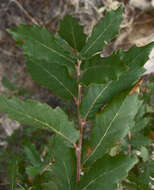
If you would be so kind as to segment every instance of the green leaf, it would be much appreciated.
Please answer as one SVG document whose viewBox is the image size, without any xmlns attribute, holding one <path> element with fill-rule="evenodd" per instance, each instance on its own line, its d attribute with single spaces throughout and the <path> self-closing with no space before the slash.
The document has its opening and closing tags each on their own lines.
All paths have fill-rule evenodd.
<svg viewBox="0 0 154 190">
<path fill-rule="evenodd" d="M 124 181 L 122 185 L 123 189 L 126 190 L 137 190 L 136 185 L 131 183 L 126 182 Z"/>
<path fill-rule="evenodd" d="M 82 118 L 87 119 L 92 119 L 101 106 L 109 101 L 115 96 L 121 92 L 127 89 L 131 89 L 132 87 L 139 79 L 144 72 L 145 71 L 142 67 L 149 58 L 149 54 L 154 46 L 154 42 L 149 44 L 143 47 L 138 47 L 134 46 L 127 51 L 122 51 L 118 52 L 123 62 L 127 64 L 130 68 L 130 70 L 126 72 L 121 75 L 118 81 L 108 82 L 110 83 L 99 85 L 101 84 L 94 84 L 90 85 L 87 91 L 86 95 L 83 96 L 83 98 L 81 106 L 81 110 L 80 110 Z"/>
<path fill-rule="evenodd" d="M 127 72 L 122 75 L 118 81 L 110 81 L 109 83 L 101 85 L 102 84 L 94 84 L 90 85 L 85 96 L 83 96 L 83 99 L 81 105 L 81 117 L 84 119 L 91 119 L 93 118 L 95 114 L 103 104 L 107 104 L 110 101 L 118 94 L 123 91 L 131 88 L 135 82 L 137 82 L 144 70 L 143 69 L 139 69 L 141 70 L 138 70 Z"/>
<path fill-rule="evenodd" d="M 128 70 L 128 67 L 121 61 L 119 56 L 115 54 L 105 58 L 102 58 L 98 55 L 97 55 L 88 60 L 89 64 L 89 66 L 85 69 L 81 75 L 80 80 L 80 82 L 86 85 L 88 85 L 92 83 L 99 84 L 106 83 L 112 80 L 118 80 L 121 74 Z"/>
<path fill-rule="evenodd" d="M 152 42 L 146 45 L 147 46 L 139 47 L 135 46 L 135 45 L 131 47 L 128 51 L 124 51 L 122 50 L 118 51 L 118 53 L 122 60 L 132 69 L 137 69 L 143 66 L 144 66 L 144 65 L 149 58 L 149 55 L 151 51 L 154 46 L 154 42 Z"/>
<path fill-rule="evenodd" d="M 135 137 L 131 138 L 129 142 L 132 146 L 137 147 L 145 146 L 150 144 L 151 142 L 152 144 L 152 140 L 149 138 L 145 136 L 141 135 L 137 136 L 133 136 Z"/>
<path fill-rule="evenodd" d="M 48 190 L 59 190 L 57 184 L 53 181 L 51 181 L 47 183 L 43 183 L 42 186 L 43 189 Z M 53 189 L 51 189 L 51 188 L 52 188 Z"/>
<path fill-rule="evenodd" d="M 143 103 L 139 109 L 137 114 L 135 118 L 135 121 L 138 122 L 142 119 L 140 118 L 143 118 L 146 113 L 146 107 L 144 103 Z"/>
<path fill-rule="evenodd" d="M 118 183 L 128 175 L 128 171 L 137 163 L 137 159 L 134 157 L 132 157 L 119 155 L 115 157 L 105 156 L 95 162 L 87 173 L 85 173 L 79 184 L 79 188 L 77 189 L 84 190 L 102 190 L 100 189 L 107 190 L 115 190 L 117 186 L 117 182 Z"/>
<path fill-rule="evenodd" d="M 111 103 L 100 113 L 96 116 L 94 127 L 92 131 L 92 133 L 90 137 L 90 146 L 92 151 L 91 152 L 84 161 L 83 164 L 88 163 L 90 164 L 96 160 L 100 158 L 109 151 L 120 140 L 126 136 L 128 132 L 132 125 L 134 125 L 134 121 L 133 120 L 137 112 L 140 105 L 140 101 L 138 99 L 138 95 L 134 94 L 130 96 L 124 97 L 127 95 L 123 94 L 122 94 L 117 97 L 113 99 Z"/>
<path fill-rule="evenodd" d="M 77 96 L 77 85 L 75 79 L 71 78 L 69 75 L 68 71 L 65 66 L 62 66 L 58 64 L 52 62 L 50 63 L 43 61 L 39 61 L 31 60 L 27 62 L 27 64 L 28 70 L 32 77 L 32 79 L 38 82 L 42 85 L 50 89 L 54 93 L 59 96 L 66 99 L 72 99 Z"/>
<path fill-rule="evenodd" d="M 147 112 L 152 113 L 154 113 L 154 106 L 147 106 Z"/>
<path fill-rule="evenodd" d="M 143 146 L 142 146 L 140 150 L 141 154 L 140 155 L 145 163 L 147 161 L 149 160 L 149 152 L 147 148 Z"/>
<path fill-rule="evenodd" d="M 135 124 L 131 130 L 132 131 L 130 131 L 132 135 L 134 135 L 142 130 L 149 124 L 150 120 L 150 118 L 146 117 L 148 118 L 144 117 L 146 113 L 146 109 L 145 104 L 142 104 L 138 111 L 138 112 L 135 118 Z"/>
<path fill-rule="evenodd" d="M 63 49 L 67 50 L 72 58 L 72 59 L 77 61 L 78 57 L 79 56 L 77 56 L 75 51 L 72 51 L 72 47 L 62 38 L 61 39 L 61 35 L 60 37 L 58 33 L 56 33 L 54 37 L 55 37 L 60 46 L 64 48 Z"/>
<path fill-rule="evenodd" d="M 16 180 L 18 169 L 18 159 L 16 155 L 15 155 L 12 160 L 10 164 L 9 165 L 8 169 L 8 173 L 10 181 L 10 190 L 15 190 L 16 188 Z"/>
<path fill-rule="evenodd" d="M 32 178 L 36 178 L 35 177 L 40 175 L 45 168 L 46 167 L 42 164 L 43 165 L 31 166 L 27 166 L 26 168 L 26 172 L 28 175 L 29 176 Z"/>
<path fill-rule="evenodd" d="M 18 121 L 26 125 L 37 127 L 50 131 L 52 131 L 59 135 L 72 144 L 76 142 L 79 136 L 79 132 L 74 128 L 74 124 L 68 120 L 68 118 L 64 112 L 59 108 L 53 109 L 49 106 L 46 104 L 42 104 L 39 102 L 31 100 L 28 100 L 24 102 L 14 97 L 12 99 L 8 99 L 2 96 L 0 96 L 0 112 L 2 112 L 7 113 L 10 118 Z"/>
<path fill-rule="evenodd" d="M 59 35 L 64 39 L 70 44 L 70 46 L 79 51 L 82 49 L 85 44 L 86 38 L 86 36 L 83 31 L 83 26 L 79 25 L 78 19 L 71 17 L 73 16 L 67 15 L 63 18 L 64 19 L 60 21 Z"/>
<path fill-rule="evenodd" d="M 33 166 L 37 166 L 41 164 L 41 159 L 40 154 L 37 150 L 35 146 L 35 145 L 30 142 L 26 142 L 26 143 L 23 148 L 23 152 L 24 150 L 25 155 L 28 160 Z"/>
<path fill-rule="evenodd" d="M 97 52 L 102 50 L 105 46 L 108 43 L 117 35 L 120 29 L 120 25 L 122 21 L 122 6 L 115 11 L 113 11 L 113 10 L 109 12 L 105 15 L 104 19 L 99 22 L 94 28 L 92 32 L 92 34 L 89 38 L 86 44 L 82 50 L 81 52 L 83 56 L 87 57 L 91 57 L 93 55 Z"/>
<path fill-rule="evenodd" d="M 149 160 L 148 164 L 150 165 L 148 165 L 149 167 L 150 172 L 149 170 L 150 174 L 150 175 L 153 179 L 154 175 L 154 160 L 150 159 L 152 160 Z"/>
<path fill-rule="evenodd" d="M 52 153 L 52 158 L 54 162 L 52 166 L 53 172 L 55 172 L 55 175 L 56 177 L 59 181 L 58 185 L 59 189 L 59 190 L 63 189 L 64 190 L 73 190 L 72 185 L 74 178 L 76 165 L 75 156 L 75 150 L 72 149 L 64 145 L 66 144 L 63 143 L 63 139 L 56 135 L 52 137 L 52 145 L 51 149 Z"/>
<path fill-rule="evenodd" d="M 8 31 L 18 43 L 22 44 L 21 46 L 23 47 L 25 55 L 32 58 L 39 60 L 43 60 L 49 62 L 53 62 L 57 63 L 61 65 L 65 65 L 68 67 L 74 67 L 73 65 L 74 61 L 71 57 L 69 51 L 66 50 L 68 49 L 64 49 L 62 45 L 59 42 L 54 36 L 54 35 L 49 32 L 46 28 L 42 28 L 36 25 L 32 26 L 34 27 L 23 25 L 22 24 L 16 29 L 8 29 Z"/>
<path fill-rule="evenodd" d="M 131 128 L 131 133 L 134 135 L 146 127 L 147 127 L 150 121 L 150 118 L 141 118 L 140 121 L 136 122 L 135 125 L 136 126 L 133 126 L 132 130 Z"/>
<path fill-rule="evenodd" d="M 150 170 L 149 165 L 146 165 L 146 166 L 142 168 L 142 172 L 141 170 L 136 173 L 136 174 L 131 172 L 129 176 L 128 177 L 129 183 L 131 182 L 132 185 L 133 183 L 136 187 L 136 190 L 151 190 L 150 183 L 151 179 L 150 181 Z"/>
</svg>

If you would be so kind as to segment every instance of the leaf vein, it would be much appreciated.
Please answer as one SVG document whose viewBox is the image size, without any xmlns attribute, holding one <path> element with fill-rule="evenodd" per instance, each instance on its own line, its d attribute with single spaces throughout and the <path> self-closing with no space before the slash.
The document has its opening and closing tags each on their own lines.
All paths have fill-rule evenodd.
<svg viewBox="0 0 154 190">
<path fill-rule="evenodd" d="M 49 77 L 50 75 L 52 79 L 53 77 L 65 90 L 69 92 L 69 93 L 74 99 L 74 96 L 70 90 L 59 80 L 58 79 L 55 75 L 51 74 L 48 70 L 43 67 L 44 66 L 39 65 L 45 72 L 49 74 Z"/>
<path fill-rule="evenodd" d="M 49 47 L 42 43 L 36 40 L 35 41 L 37 42 L 47 49 L 59 55 L 59 56 L 64 58 L 68 61 L 72 62 L 74 65 L 74 62 L 66 56 L 55 50 L 53 48 Z"/>
<path fill-rule="evenodd" d="M 87 51 L 93 47 L 95 45 L 96 41 L 98 41 L 104 34 L 112 24 L 113 22 L 114 24 L 114 21 L 118 18 L 116 17 L 115 16 L 113 20 L 112 18 L 112 22 L 108 25 L 104 31 L 104 32 L 99 35 L 98 36 L 91 44 L 87 49 L 86 51 L 85 49 L 85 53 L 87 53 Z M 119 16 L 119 15 L 118 14 L 118 16 Z"/>
<path fill-rule="evenodd" d="M 111 82 L 111 80 L 102 90 L 98 95 L 98 97 L 97 95 L 95 99 L 88 110 L 86 116 L 85 114 L 84 120 L 86 120 L 87 116 L 88 118 L 89 113 L 92 109 L 99 98 L 103 93 L 107 87 L 108 87 Z"/>
<path fill-rule="evenodd" d="M 112 124 L 119 115 L 119 113 L 121 109 L 122 105 L 123 107 L 124 102 L 123 100 L 123 102 L 119 108 L 118 112 L 117 112 L 111 121 L 109 125 L 104 134 L 98 143 L 95 148 L 89 156 L 90 157 L 86 157 L 88 158 L 83 162 L 83 165 L 88 161 L 91 156 L 95 153 L 103 141 L 106 136 L 112 125 Z"/>
<path fill-rule="evenodd" d="M 63 163 L 65 170 L 67 180 L 69 188 L 71 190 L 71 186 L 70 179 L 68 175 L 67 168 L 65 162 L 63 160 Z"/>
<path fill-rule="evenodd" d="M 117 170 L 124 167 L 126 164 L 126 167 L 128 163 L 123 163 L 125 164 L 121 165 L 118 167 L 106 172 L 104 172 L 104 174 L 101 174 L 97 177 L 89 182 L 82 190 L 86 190 L 88 186 L 95 182 L 98 178 L 103 177 L 105 175 L 106 175 L 106 173 L 108 174 L 114 172 L 112 171 Z"/>
<path fill-rule="evenodd" d="M 41 121 L 36 118 L 33 118 L 33 117 L 29 115 L 24 113 L 23 111 L 22 113 L 20 109 L 20 112 L 15 109 L 12 107 L 11 108 L 5 99 L 4 100 L 5 104 L 6 104 L 10 107 L 8 108 L 13 110 L 13 112 L 15 112 L 20 115 L 31 119 L 35 121 L 36 122 L 40 123 L 40 124 L 43 126 L 41 127 L 46 126 L 51 129 L 53 130 L 51 131 L 53 131 L 67 140 L 71 143 L 74 144 L 74 143 L 71 139 L 64 135 L 60 132 L 58 131 L 50 125 L 47 123 Z"/>
</svg>

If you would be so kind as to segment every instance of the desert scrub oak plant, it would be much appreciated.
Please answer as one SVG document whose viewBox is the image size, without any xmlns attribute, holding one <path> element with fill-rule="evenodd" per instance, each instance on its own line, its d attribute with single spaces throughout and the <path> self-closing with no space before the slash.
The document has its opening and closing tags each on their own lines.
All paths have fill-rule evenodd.
<svg viewBox="0 0 154 190">
<path fill-rule="evenodd" d="M 7 113 L 10 118 L 18 121 L 23 124 L 54 132 L 52 136 L 51 150 L 51 162 L 50 166 L 54 177 L 49 189 L 70 190 L 112 190 L 116 189 L 121 180 L 123 180 L 138 161 L 136 157 L 125 154 L 121 152 L 113 156 L 109 154 L 112 148 L 124 139 L 135 125 L 134 119 L 143 102 L 138 97 L 137 93 L 131 94 L 129 93 L 145 71 L 143 67 L 154 44 L 153 42 L 143 47 L 138 47 L 134 46 L 127 51 L 120 50 L 116 51 L 110 56 L 101 58 L 100 54 L 106 45 L 118 34 L 122 20 L 122 5 L 116 10 L 110 10 L 105 16 L 93 29 L 91 36 L 87 37 L 77 19 L 67 15 L 60 22 L 58 31 L 56 35 L 51 34 L 46 28 L 35 25 L 31 26 L 21 25 L 15 29 L 9 29 L 8 31 L 17 42 L 19 46 L 23 48 L 27 62 L 27 68 L 33 80 L 52 91 L 56 95 L 67 101 L 72 100 L 76 105 L 76 121 L 71 121 L 64 111 L 58 107 L 54 109 L 48 105 L 32 100 L 23 101 L 16 97 L 8 98 L 0 95 L 0 112 Z M 92 128 L 87 124 L 92 123 Z M 14 183 L 11 189 L 15 189 Z"/>
</svg>

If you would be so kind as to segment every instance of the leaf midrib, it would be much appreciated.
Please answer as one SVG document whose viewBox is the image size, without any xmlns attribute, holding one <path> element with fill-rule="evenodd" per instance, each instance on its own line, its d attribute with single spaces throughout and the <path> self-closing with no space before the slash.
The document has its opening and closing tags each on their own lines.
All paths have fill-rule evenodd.
<svg viewBox="0 0 154 190">
<path fill-rule="evenodd" d="M 59 79 L 58 81 L 58 78 L 54 75 L 50 73 L 47 69 L 40 65 L 39 65 L 45 72 L 49 74 L 49 77 L 50 75 L 52 79 L 53 77 L 67 92 L 74 98 L 75 98 L 75 94 L 74 96 L 71 91 L 66 87 L 65 86 Z"/>
<path fill-rule="evenodd" d="M 102 142 L 106 136 L 112 125 L 112 124 L 119 115 L 119 113 L 121 110 L 121 108 L 125 102 L 125 98 L 124 100 L 121 104 L 118 111 L 117 112 L 111 121 L 109 125 L 104 134 L 98 143 L 95 148 L 89 156 L 88 158 L 87 156 L 87 159 L 83 162 L 83 166 L 89 159 L 91 157 L 92 157 L 102 143 Z"/>
<path fill-rule="evenodd" d="M 87 49 L 88 50 L 85 50 L 84 54 L 88 52 L 87 51 L 93 47 L 95 45 L 96 41 L 97 41 L 103 36 L 101 35 L 105 35 L 104 34 L 108 29 L 111 25 L 113 22 L 114 24 L 114 22 L 117 18 L 116 16 L 112 21 L 105 29 L 103 32 L 103 33 L 100 34 L 91 44 Z M 119 15 L 118 16 L 119 18 Z"/>
<path fill-rule="evenodd" d="M 47 49 L 48 49 L 53 52 L 54 52 L 60 56 L 73 63 L 74 65 L 73 61 L 64 55 L 52 48 L 47 46 L 44 44 L 36 40 L 37 42 L 41 44 L 41 45 Z"/>
<path fill-rule="evenodd" d="M 27 119 L 32 119 L 32 120 L 41 124 L 43 129 L 44 127 L 45 129 L 44 125 L 45 126 L 50 129 L 53 129 L 51 130 L 64 138 L 72 144 L 74 144 L 74 142 L 72 141 L 73 140 L 64 135 L 60 132 L 58 131 L 47 123 L 43 122 L 42 121 L 37 119 L 38 118 L 34 118 L 30 115 L 26 114 L 23 112 L 20 111 L 22 110 L 19 111 L 15 109 L 13 109 L 13 107 L 9 105 L 7 101 L 4 99 L 3 98 L 4 101 L 8 106 L 11 111 L 11 108 L 13 112 L 15 112 L 20 115 L 29 118 Z"/>
<path fill-rule="evenodd" d="M 77 47 L 75 35 L 73 25 L 72 27 L 73 24 L 71 22 L 72 35 L 73 40 L 75 49 L 77 49 Z"/>
<path fill-rule="evenodd" d="M 99 98 L 110 84 L 112 81 L 110 81 L 102 90 L 98 95 L 99 96 L 96 96 L 95 100 L 93 102 L 87 112 L 84 118 L 84 120 L 86 120 L 90 112 L 93 108 L 95 104 Z"/>
<path fill-rule="evenodd" d="M 49 47 L 41 42 L 35 39 L 31 38 L 31 40 L 36 42 L 39 43 L 39 44 L 52 52 L 53 52 L 57 54 L 61 57 L 65 58 L 66 60 L 74 64 L 73 60 L 70 59 L 66 56 L 62 54 L 54 49 L 50 47 Z M 56 41 L 55 39 L 55 43 L 61 48 L 63 47 L 60 46 L 59 45 Z M 26 35 L 22 35 L 25 36 L 26 39 L 28 37 Z"/>
<path fill-rule="evenodd" d="M 63 163 L 66 175 L 67 181 L 69 188 L 69 190 L 71 190 L 71 182 L 70 184 L 71 181 L 67 171 L 68 171 L 67 168 L 67 167 L 64 161 L 63 162 Z"/>
<path fill-rule="evenodd" d="M 120 169 L 121 168 L 122 168 L 126 165 L 128 165 L 128 163 L 124 163 L 124 164 L 119 166 L 119 167 L 112 169 L 114 170 L 110 169 L 112 170 L 106 172 L 103 174 L 99 175 L 99 176 L 92 180 L 91 179 L 91 183 L 90 181 L 86 186 L 87 187 L 83 187 L 82 190 L 86 190 L 88 186 L 95 182 L 98 178 L 103 177 L 105 175 L 107 174 L 105 173 L 109 174 L 107 173 L 111 173 L 115 171 Z M 127 170 L 126 169 L 126 171 L 127 171 Z"/>
</svg>

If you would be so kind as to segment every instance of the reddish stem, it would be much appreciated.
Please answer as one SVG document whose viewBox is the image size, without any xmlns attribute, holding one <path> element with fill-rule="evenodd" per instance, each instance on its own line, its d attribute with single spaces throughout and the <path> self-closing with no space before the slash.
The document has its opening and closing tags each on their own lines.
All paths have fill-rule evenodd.
<svg viewBox="0 0 154 190">
<path fill-rule="evenodd" d="M 83 129 L 84 123 L 81 117 L 80 112 L 81 97 L 82 95 L 82 87 L 79 83 L 78 88 L 78 99 L 76 100 L 78 115 L 78 127 L 80 131 L 80 137 L 78 141 L 78 144 L 76 150 L 76 157 L 77 165 L 76 178 L 76 182 L 79 182 L 80 180 L 81 167 L 81 159 L 82 145 L 83 133 Z M 77 76 L 79 79 L 80 73 L 80 68 L 81 62 L 79 59 L 78 62 L 76 69 L 77 71 Z"/>
</svg>

